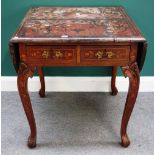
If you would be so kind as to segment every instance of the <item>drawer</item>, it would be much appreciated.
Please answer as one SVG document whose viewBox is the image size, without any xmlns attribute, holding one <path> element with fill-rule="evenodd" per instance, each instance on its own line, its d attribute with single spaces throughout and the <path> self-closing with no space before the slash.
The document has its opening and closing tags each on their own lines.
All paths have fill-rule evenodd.
<svg viewBox="0 0 155 155">
<path fill-rule="evenodd" d="M 80 63 L 83 64 L 105 65 L 119 65 L 124 64 L 129 62 L 130 46 L 81 46 L 80 53 Z"/>
<path fill-rule="evenodd" d="M 37 61 L 42 62 L 53 63 L 65 64 L 66 63 L 76 63 L 76 47 L 74 46 L 27 46 L 27 57 L 30 62 L 35 62 Z"/>
</svg>

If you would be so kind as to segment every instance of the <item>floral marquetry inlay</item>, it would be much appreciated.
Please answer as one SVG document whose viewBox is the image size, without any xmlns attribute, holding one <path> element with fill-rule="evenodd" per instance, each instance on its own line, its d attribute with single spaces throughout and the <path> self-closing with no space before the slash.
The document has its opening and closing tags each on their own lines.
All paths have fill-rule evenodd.
<svg viewBox="0 0 155 155">
<path fill-rule="evenodd" d="M 90 49 L 89 50 L 89 46 L 88 48 L 86 47 L 84 48 L 82 48 L 81 51 L 82 51 L 81 54 L 81 58 L 87 60 L 113 60 L 118 59 L 122 60 L 124 59 L 128 59 L 129 55 L 129 51 L 125 48 L 96 48 L 98 47 Z"/>
<path fill-rule="evenodd" d="M 53 59 L 57 60 L 61 59 L 59 60 L 68 60 L 73 59 L 74 51 L 73 49 L 53 49 L 41 47 L 31 48 L 30 46 L 30 51 L 32 51 L 28 53 L 29 60 L 30 59 L 50 59 L 54 60 Z"/>
<path fill-rule="evenodd" d="M 132 38 L 139 38 L 143 39 L 141 34 L 127 15 L 122 7 L 79 7 L 39 7 L 30 9 L 25 18 L 19 30 L 14 39 L 22 38 L 26 40 L 38 38 L 46 39 L 50 39 L 56 41 L 63 40 L 74 39 L 74 41 L 81 39 L 90 39 L 94 40 L 107 39 L 124 38 L 122 39 L 129 38 L 132 40 Z"/>
</svg>

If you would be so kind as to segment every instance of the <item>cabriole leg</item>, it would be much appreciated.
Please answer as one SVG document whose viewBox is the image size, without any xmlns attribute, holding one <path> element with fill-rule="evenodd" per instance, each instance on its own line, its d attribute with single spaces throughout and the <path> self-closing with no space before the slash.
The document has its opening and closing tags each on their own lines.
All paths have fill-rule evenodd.
<svg viewBox="0 0 155 155">
<path fill-rule="evenodd" d="M 17 81 L 19 94 L 22 102 L 25 113 L 27 117 L 30 128 L 30 135 L 28 139 L 28 145 L 31 149 L 32 148 L 36 146 L 36 125 L 34 116 L 31 104 L 30 98 L 28 92 L 27 86 L 28 78 L 33 76 L 34 68 L 30 68 L 29 66 L 24 63 L 20 63 L 18 74 L 18 76 Z"/>
<path fill-rule="evenodd" d="M 116 78 L 118 67 L 117 66 L 113 66 L 112 68 L 112 72 L 111 85 L 111 92 L 112 90 L 111 95 L 115 96 L 116 94 L 117 96 L 118 91 L 116 87 Z"/>
<path fill-rule="evenodd" d="M 45 97 L 45 81 L 44 77 L 43 68 L 41 67 L 36 68 L 38 69 L 38 74 L 40 79 L 41 87 L 39 91 L 40 98 L 41 97 Z"/>
<path fill-rule="evenodd" d="M 134 107 L 138 92 L 139 88 L 140 77 L 139 76 L 139 72 L 138 68 L 137 63 L 133 63 L 133 64 L 129 66 L 121 67 L 122 71 L 124 74 L 124 76 L 129 78 L 129 87 L 128 94 L 126 100 L 126 102 L 123 115 L 122 119 L 121 128 L 121 143 L 123 147 L 128 147 L 130 143 L 130 141 L 127 134 L 127 128 L 128 122 L 130 118 L 132 111 Z"/>
</svg>

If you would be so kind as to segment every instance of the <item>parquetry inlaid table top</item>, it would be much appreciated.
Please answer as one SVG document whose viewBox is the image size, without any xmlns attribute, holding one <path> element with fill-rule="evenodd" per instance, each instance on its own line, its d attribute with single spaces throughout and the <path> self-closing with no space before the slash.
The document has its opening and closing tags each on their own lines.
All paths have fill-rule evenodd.
<svg viewBox="0 0 155 155">
<path fill-rule="evenodd" d="M 39 92 L 41 97 L 45 97 L 45 85 L 43 71 L 43 67 L 50 66 L 112 66 L 112 79 L 111 83 L 112 95 L 117 95 L 117 90 L 115 83 L 116 75 L 118 66 L 120 66 L 126 78 L 129 77 L 130 83 L 127 99 L 122 119 L 121 132 L 121 144 L 124 146 L 128 146 L 130 142 L 126 132 L 128 122 L 137 97 L 139 85 L 139 73 L 143 66 L 146 54 L 147 42 L 135 24 L 122 7 L 36 7 L 29 10 L 14 35 L 10 40 L 10 50 L 14 66 L 18 75 L 18 88 L 22 103 L 30 125 L 31 133 L 28 142 L 29 147 L 34 147 L 36 144 L 36 128 L 35 121 L 27 88 L 27 83 L 28 77 L 32 77 L 35 68 L 37 68 L 41 84 L 41 88 Z"/>
</svg>

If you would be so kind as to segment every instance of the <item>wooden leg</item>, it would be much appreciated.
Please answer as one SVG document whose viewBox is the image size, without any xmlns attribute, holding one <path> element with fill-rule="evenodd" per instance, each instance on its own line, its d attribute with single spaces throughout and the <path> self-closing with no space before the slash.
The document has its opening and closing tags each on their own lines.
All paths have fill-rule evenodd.
<svg viewBox="0 0 155 155">
<path fill-rule="evenodd" d="M 118 68 L 119 67 L 115 66 L 113 67 L 112 68 L 112 72 L 111 85 L 111 91 L 112 89 L 111 95 L 115 96 L 116 94 L 117 96 L 118 91 L 116 87 L 116 77 Z"/>
<path fill-rule="evenodd" d="M 31 132 L 29 137 L 28 140 L 28 145 L 31 149 L 32 148 L 36 146 L 36 127 L 35 120 L 31 104 L 30 98 L 28 92 L 27 86 L 27 82 L 29 77 L 32 77 L 34 70 L 34 68 L 29 68 L 26 64 L 22 63 L 20 63 L 18 74 L 18 76 L 17 81 L 19 94 L 22 102 L 25 113 L 27 117 L 29 123 L 30 129 Z"/>
<path fill-rule="evenodd" d="M 124 72 L 124 76 L 129 78 L 129 88 L 127 97 L 125 106 L 123 115 L 122 119 L 121 128 L 121 143 L 123 147 L 128 147 L 130 143 L 130 141 L 127 134 L 127 128 L 128 122 L 130 118 L 137 96 L 139 88 L 140 77 L 139 76 L 139 72 L 138 68 L 137 63 L 133 63 L 131 66 L 121 67 L 122 69 L 123 74 Z"/>
<path fill-rule="evenodd" d="M 38 69 L 38 73 L 40 80 L 41 86 L 41 90 L 40 88 L 39 92 L 40 97 L 45 97 L 45 82 L 44 77 L 43 68 L 41 67 L 36 68 Z"/>
</svg>

